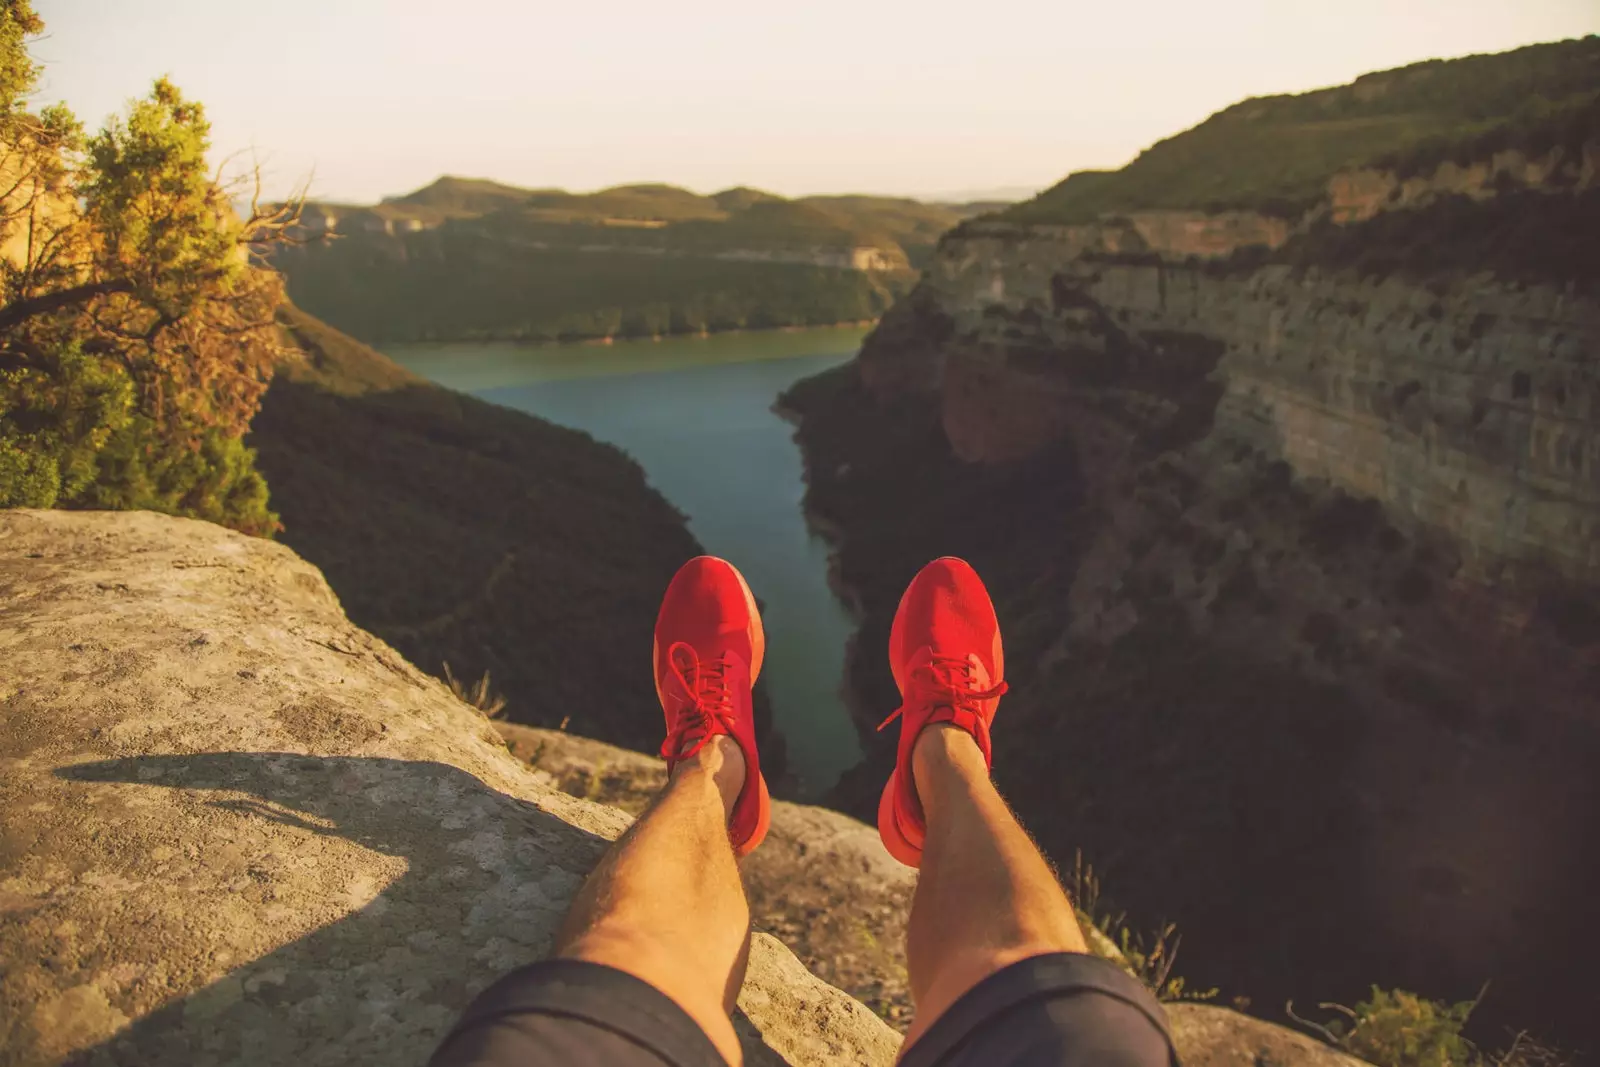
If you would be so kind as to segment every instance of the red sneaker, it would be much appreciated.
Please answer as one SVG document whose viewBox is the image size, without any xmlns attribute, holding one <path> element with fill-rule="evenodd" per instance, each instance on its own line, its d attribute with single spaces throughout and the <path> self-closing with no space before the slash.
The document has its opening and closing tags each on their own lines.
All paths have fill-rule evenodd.
<svg viewBox="0 0 1600 1067">
<path fill-rule="evenodd" d="M 746 778 L 729 821 L 729 833 L 736 855 L 744 856 L 763 840 L 770 822 L 770 796 L 760 770 L 754 729 L 751 688 L 759 674 L 764 655 L 764 633 L 756 601 L 740 572 L 727 561 L 711 556 L 699 556 L 682 565 L 664 594 L 654 633 L 653 658 L 657 693 L 665 713 L 667 735 L 660 751 L 670 771 L 684 758 L 697 753 L 713 735 L 726 734 L 739 745 L 745 760 Z"/>
<path fill-rule="evenodd" d="M 908 866 L 919 867 L 926 828 L 924 812 L 913 781 L 912 752 L 917 735 L 929 724 L 948 722 L 971 734 L 991 767 L 990 726 L 1004 691 L 1002 642 L 993 605 L 980 578 L 967 562 L 953 557 L 942 557 L 926 565 L 914 578 L 903 595 L 891 628 L 888 657 L 903 704 L 878 727 L 881 731 L 898 717 L 902 719 L 896 766 L 881 797 L 878 819 L 879 833 L 890 855 Z"/>
</svg>

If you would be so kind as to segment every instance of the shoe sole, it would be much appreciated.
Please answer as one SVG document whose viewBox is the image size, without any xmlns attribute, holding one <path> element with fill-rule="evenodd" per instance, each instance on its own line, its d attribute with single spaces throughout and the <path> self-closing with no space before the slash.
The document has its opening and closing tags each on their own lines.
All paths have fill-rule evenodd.
<svg viewBox="0 0 1600 1067">
<path fill-rule="evenodd" d="M 733 570 L 745 598 L 752 622 L 750 636 L 753 651 L 750 672 L 751 686 L 755 684 L 764 661 L 765 643 L 764 626 L 756 600 L 741 571 L 733 564 L 723 561 Z M 758 795 L 757 799 L 758 813 L 756 828 L 747 840 L 734 846 L 735 858 L 741 858 L 747 855 L 762 843 L 769 829 L 771 813 L 771 798 L 764 774 L 758 771 L 757 780 Z"/>
</svg>

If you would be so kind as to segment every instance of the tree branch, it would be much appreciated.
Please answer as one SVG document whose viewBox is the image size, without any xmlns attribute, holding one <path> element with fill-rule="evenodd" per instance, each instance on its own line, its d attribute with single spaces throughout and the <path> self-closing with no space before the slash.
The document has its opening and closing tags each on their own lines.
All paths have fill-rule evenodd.
<svg viewBox="0 0 1600 1067">
<path fill-rule="evenodd" d="M 129 279 L 118 279 L 108 281 L 84 284 L 43 294 L 29 299 L 16 301 L 0 309 L 0 331 L 10 330 L 31 318 L 88 302 L 102 296 L 134 291 L 134 283 Z"/>
</svg>

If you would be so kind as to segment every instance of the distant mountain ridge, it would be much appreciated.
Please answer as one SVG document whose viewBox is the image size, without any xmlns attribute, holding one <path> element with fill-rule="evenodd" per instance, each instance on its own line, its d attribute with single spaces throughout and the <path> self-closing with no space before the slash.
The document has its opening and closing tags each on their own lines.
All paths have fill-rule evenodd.
<svg viewBox="0 0 1600 1067">
<path fill-rule="evenodd" d="M 521 188 L 483 179 L 446 176 L 421 189 L 368 206 L 310 201 L 303 210 L 300 234 L 308 242 L 275 255 L 296 303 L 364 341 L 480 339 L 573 340 L 833 323 L 875 319 L 895 296 L 906 291 L 946 230 L 995 204 L 930 204 L 907 198 L 843 195 L 790 199 L 754 188 L 735 187 L 707 196 L 665 184 L 627 184 L 590 193 Z"/>
<path fill-rule="evenodd" d="M 1430 60 L 1361 76 L 1352 83 L 1303 93 L 1253 97 L 1223 109 L 1196 126 L 1155 143 L 1122 169 L 1075 172 L 1031 199 L 1002 210 L 994 217 L 1016 223 L 1078 224 L 1121 213 L 1163 210 L 1252 211 L 1292 219 L 1314 207 L 1324 195 L 1329 178 L 1339 171 L 1367 167 L 1387 169 L 1406 177 L 1434 169 L 1443 162 L 1485 159 L 1500 151 L 1520 150 L 1529 157 L 1600 131 L 1600 35 L 1530 46 L 1504 53 Z"/>
</svg>

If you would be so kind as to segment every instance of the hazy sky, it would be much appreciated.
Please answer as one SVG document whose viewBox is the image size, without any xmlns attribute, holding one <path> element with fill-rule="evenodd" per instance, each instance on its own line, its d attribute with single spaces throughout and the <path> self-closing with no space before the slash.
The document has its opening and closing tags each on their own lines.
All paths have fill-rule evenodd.
<svg viewBox="0 0 1600 1067">
<path fill-rule="evenodd" d="M 369 201 L 418 187 L 443 173 L 488 177 L 517 184 L 588 189 L 630 181 L 667 181 L 705 191 L 746 183 L 785 193 L 864 191 L 920 195 L 1048 185 L 1074 169 L 1120 165 L 1146 146 L 1245 96 L 1317 88 L 1418 59 L 1490 51 L 1600 31 L 1600 0 L 923 0 L 587 0 L 272 0 L 34 0 L 49 28 L 34 52 L 47 64 L 40 101 L 63 100 L 94 125 L 165 72 L 209 109 L 217 153 L 254 149 L 276 193 L 314 171 L 314 196 Z"/>
</svg>

